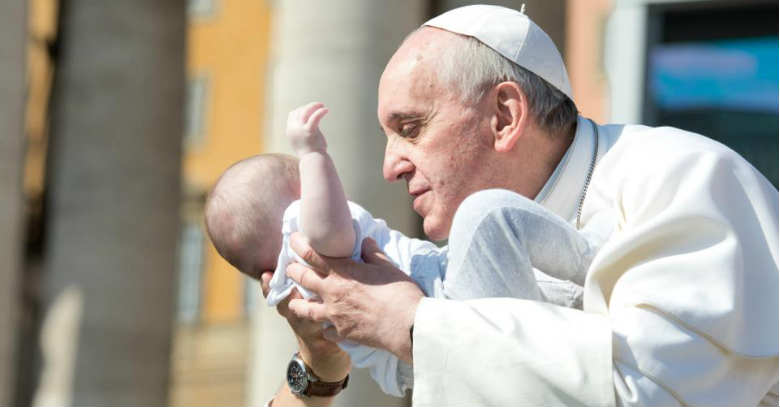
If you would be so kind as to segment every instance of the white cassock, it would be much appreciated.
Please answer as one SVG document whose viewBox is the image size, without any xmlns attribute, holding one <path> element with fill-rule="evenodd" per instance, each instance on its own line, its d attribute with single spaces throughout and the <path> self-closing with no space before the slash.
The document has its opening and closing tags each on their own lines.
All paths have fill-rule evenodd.
<svg viewBox="0 0 780 407">
<path fill-rule="evenodd" d="M 565 219 L 575 222 L 580 195 L 585 185 L 597 140 L 598 159 L 583 206 L 581 221 L 586 229 L 601 230 L 608 238 L 594 259 L 585 280 L 583 311 L 528 300 L 489 298 L 464 301 L 424 298 L 416 313 L 413 342 L 414 406 L 435 405 L 757 405 L 766 394 L 777 406 L 778 354 L 778 191 L 738 154 L 704 137 L 672 128 L 612 125 L 595 127 L 581 116 L 573 144 L 536 200 Z"/>
</svg>

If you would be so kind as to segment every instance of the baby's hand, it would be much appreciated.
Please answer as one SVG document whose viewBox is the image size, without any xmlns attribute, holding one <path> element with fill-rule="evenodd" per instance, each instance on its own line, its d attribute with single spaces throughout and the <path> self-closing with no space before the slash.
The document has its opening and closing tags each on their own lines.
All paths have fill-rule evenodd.
<svg viewBox="0 0 780 407">
<path fill-rule="evenodd" d="M 318 126 L 320 121 L 325 114 L 329 111 L 322 103 L 314 102 L 298 108 L 289 113 L 287 125 L 287 135 L 291 142 L 294 151 L 300 156 L 307 153 L 315 151 L 325 152 L 327 148 L 327 144 L 325 139 Z"/>
</svg>

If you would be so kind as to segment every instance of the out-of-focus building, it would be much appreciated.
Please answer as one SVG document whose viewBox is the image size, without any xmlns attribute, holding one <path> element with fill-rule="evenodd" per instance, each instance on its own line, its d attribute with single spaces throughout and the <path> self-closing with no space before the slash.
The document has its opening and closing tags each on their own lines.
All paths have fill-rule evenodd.
<svg viewBox="0 0 780 407">
<path fill-rule="evenodd" d="M 204 235 L 202 209 L 204 195 L 227 165 L 251 154 L 267 151 L 289 151 L 282 132 L 287 110 L 310 100 L 321 100 L 333 107 L 323 126 L 349 195 L 365 202 L 377 191 L 371 183 L 387 188 L 377 174 L 366 177 L 364 169 L 381 156 L 381 143 L 356 157 L 353 143 L 355 133 L 373 133 L 376 82 L 387 58 L 404 34 L 431 16 L 474 1 L 410 1 L 390 8 L 410 10 L 407 14 L 390 12 L 382 2 L 284 2 L 221 0 L 193 0 L 189 1 L 188 94 L 184 165 L 185 201 L 183 206 L 178 325 L 174 349 L 172 403 L 243 402 L 261 403 L 282 379 L 282 366 L 294 344 L 290 335 L 278 332 L 287 328 L 271 309 L 252 307 L 258 302 L 256 285 L 247 281 L 218 256 Z M 617 121 L 663 124 L 651 97 L 657 89 L 653 78 L 657 49 L 663 42 L 659 32 L 711 15 L 713 10 L 730 13 L 740 10 L 764 10 L 737 21 L 737 25 L 756 24 L 762 13 L 773 14 L 767 2 L 631 0 L 508 1 L 497 2 L 516 9 L 526 2 L 526 12 L 547 31 L 561 49 L 568 66 L 579 111 L 600 122 Z M 718 39 L 725 31 L 701 24 L 686 29 L 700 38 Z M 758 150 L 776 151 L 776 140 L 753 140 Z M 776 156 L 765 173 L 776 183 Z M 776 97 L 774 93 L 774 125 L 766 132 L 776 134 Z M 389 30 L 382 24 L 405 25 L 404 30 Z M 393 39 L 381 38 L 394 31 Z M 379 212 L 391 210 L 379 204 Z M 413 233 L 415 226 L 402 226 Z M 671 93 L 686 94 L 685 88 Z M 693 123 L 672 123 L 684 127 Z"/>
<path fill-rule="evenodd" d="M 609 96 L 612 121 L 674 126 L 705 135 L 725 144 L 744 156 L 776 186 L 778 181 L 778 2 L 762 0 L 736 1 L 617 0 L 606 26 L 604 59 L 611 85 Z"/>
<path fill-rule="evenodd" d="M 329 105 L 334 113 L 322 124 L 349 195 L 409 233 L 416 234 L 418 229 L 401 187 L 384 190 L 377 158 L 384 145 L 377 132 L 375 116 L 376 85 L 383 66 L 399 41 L 424 18 L 424 1 L 406 1 L 403 8 L 390 3 L 355 1 L 321 2 L 210 0 L 189 1 L 188 94 L 183 172 L 185 191 L 179 277 L 179 307 L 173 357 L 171 400 L 173 404 L 262 403 L 282 384 L 286 363 L 297 346 L 284 320 L 261 302 L 258 285 L 244 277 L 219 257 L 204 233 L 202 214 L 205 195 L 225 168 L 241 158 L 266 151 L 289 151 L 283 135 L 286 112 L 299 104 L 318 99 Z M 395 404 L 399 403 L 382 395 L 364 372 L 354 373 L 345 397 L 354 404 Z M 354 136 L 371 137 L 361 143 L 352 142 Z"/>
<path fill-rule="evenodd" d="M 24 270 L 22 287 L 30 286 L 40 312 L 35 315 L 40 329 L 18 339 L 37 356 L 30 361 L 20 356 L 19 371 L 34 370 L 33 393 L 19 396 L 20 403 L 42 405 L 99 404 L 109 401 L 119 404 L 164 404 L 168 392 L 176 255 L 179 225 L 182 112 L 184 85 L 185 10 L 183 1 L 149 2 L 94 2 L 73 0 L 60 3 L 56 41 L 47 45 L 54 67 L 54 82 L 47 103 L 50 108 L 44 187 L 42 265 L 40 274 L 31 267 Z"/>
<path fill-rule="evenodd" d="M 588 1 L 570 0 L 568 4 L 566 60 L 577 104 L 581 112 L 601 122 L 638 123 L 655 126 L 668 125 L 703 134 L 725 144 L 744 156 L 776 186 L 778 181 L 778 47 L 778 2 L 759 0 L 598 0 Z"/>
<path fill-rule="evenodd" d="M 23 247 L 20 275 L 18 280 L 19 320 L 16 355 L 18 366 L 22 367 L 16 373 L 15 393 L 18 401 L 29 403 L 36 386 L 34 382 L 35 341 L 31 340 L 37 333 L 40 308 L 40 277 L 43 259 L 43 214 L 47 150 L 49 142 L 49 105 L 54 69 L 52 58 L 53 46 L 56 40 L 59 2 L 55 0 L 29 0 L 27 4 L 26 77 L 26 103 L 24 117 L 24 137 L 22 189 L 24 200 L 24 233 L 20 237 Z"/>
</svg>

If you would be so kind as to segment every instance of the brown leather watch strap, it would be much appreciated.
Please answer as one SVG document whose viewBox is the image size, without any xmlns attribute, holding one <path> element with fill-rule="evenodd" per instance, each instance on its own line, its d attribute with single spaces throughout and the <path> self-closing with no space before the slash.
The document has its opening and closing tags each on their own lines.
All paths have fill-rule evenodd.
<svg viewBox="0 0 780 407">
<path fill-rule="evenodd" d="M 349 376 L 348 374 L 344 379 L 336 382 L 310 381 L 308 386 L 303 394 L 307 396 L 312 396 L 329 397 L 337 395 L 341 390 L 347 387 Z"/>
</svg>

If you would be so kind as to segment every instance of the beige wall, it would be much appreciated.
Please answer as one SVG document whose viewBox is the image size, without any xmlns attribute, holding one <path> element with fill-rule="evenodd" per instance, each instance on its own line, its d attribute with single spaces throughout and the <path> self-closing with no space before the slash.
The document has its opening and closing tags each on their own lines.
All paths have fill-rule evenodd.
<svg viewBox="0 0 780 407">
<path fill-rule="evenodd" d="M 234 323 L 209 324 L 186 326 L 180 326 L 175 334 L 172 353 L 173 365 L 171 373 L 173 382 L 170 392 L 170 404 L 185 406 L 246 405 L 246 373 L 248 356 L 251 352 L 249 337 L 250 332 L 246 324 Z"/>
</svg>

